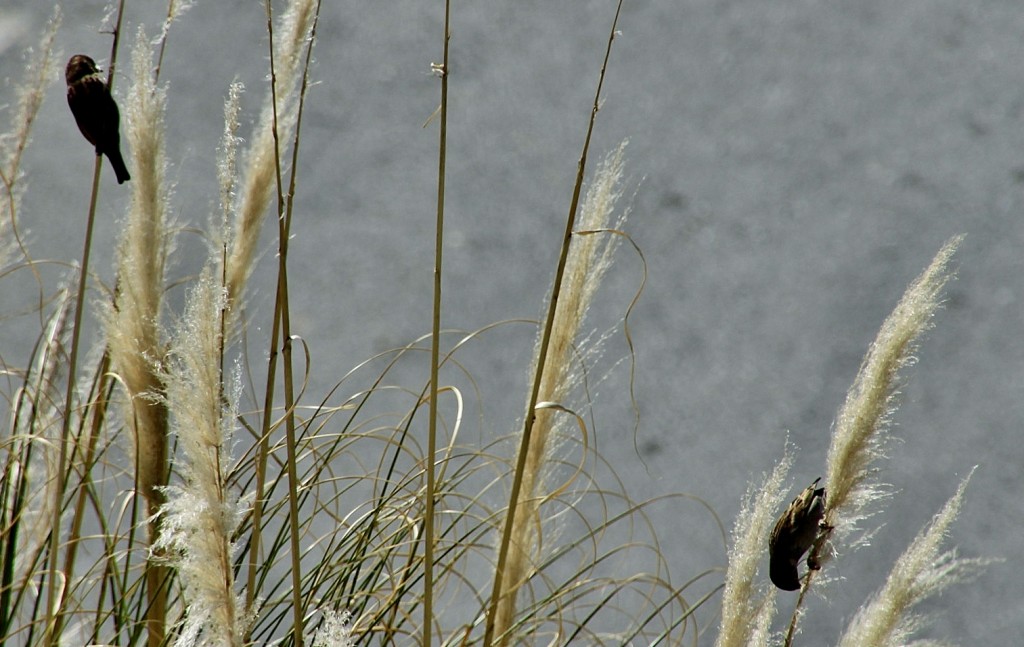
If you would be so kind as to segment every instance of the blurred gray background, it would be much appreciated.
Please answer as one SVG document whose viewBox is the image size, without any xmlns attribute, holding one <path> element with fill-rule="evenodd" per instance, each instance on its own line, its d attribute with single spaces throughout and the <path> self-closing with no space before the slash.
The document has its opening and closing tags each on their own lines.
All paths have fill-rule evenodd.
<svg viewBox="0 0 1024 647">
<path fill-rule="evenodd" d="M 871 339 L 904 290 L 949 236 L 968 234 L 954 262 L 959 271 L 905 381 L 892 444 L 880 476 L 899 492 L 873 522 L 882 526 L 871 546 L 834 563 L 840 582 L 811 603 L 802 645 L 833 644 L 853 612 L 882 582 L 894 559 L 954 491 L 961 477 L 978 465 L 951 539 L 962 555 L 1005 558 L 974 583 L 954 587 L 925 608 L 935 620 L 921 635 L 966 644 L 1017 645 L 1024 632 L 1020 575 L 1024 344 L 1021 333 L 1024 175 L 1024 6 L 1014 0 L 936 0 L 817 2 L 806 0 L 626 0 L 611 58 L 592 149 L 591 164 L 628 137 L 626 197 L 633 211 L 626 228 L 647 257 L 649 280 L 632 319 L 640 424 L 636 456 L 628 394 L 629 374 L 621 331 L 609 341 L 596 412 L 598 445 L 638 500 L 682 490 L 705 498 L 730 527 L 748 484 L 773 467 L 787 438 L 799 448 L 792 476 L 794 492 L 823 472 L 830 426 Z M 304 131 L 292 252 L 293 327 L 314 349 L 314 400 L 359 361 L 430 331 L 437 126 L 421 127 L 439 103 L 439 84 L 429 65 L 441 60 L 442 1 L 325 2 Z M 499 320 L 538 317 L 549 285 L 614 5 L 612 0 L 453 2 L 448 159 L 444 326 L 468 331 Z M 172 28 L 162 80 L 168 87 L 168 145 L 177 222 L 202 229 L 216 207 L 215 158 L 227 86 L 236 77 L 245 82 L 243 136 L 247 137 L 266 90 L 266 33 L 262 2 L 199 2 Z M 20 216 L 35 258 L 69 263 L 80 258 L 93 156 L 74 126 L 58 74 L 48 92 L 25 163 L 29 185 Z M 483 339 L 467 362 L 483 393 L 484 418 L 465 437 L 485 440 L 512 430 L 521 415 L 534 330 L 520 324 Z M 677 583 L 726 559 L 714 522 L 695 505 L 659 506 L 662 545 Z M 9 115 L 26 47 L 34 45 L 51 9 L 44 3 L 16 0 L 2 13 L 1 104 Z M 68 2 L 58 40 L 63 57 L 86 52 L 106 65 L 110 36 L 99 33 L 103 2 Z M 589 324 L 602 330 L 616 326 L 640 282 L 640 262 L 624 246 Z M 113 243 L 130 191 L 117 185 L 107 167 L 93 269 L 109 283 Z M 128 3 L 116 92 L 121 97 L 130 80 L 129 47 L 140 23 L 154 37 L 166 11 L 165 3 Z M 3 360 L 17 366 L 36 334 L 31 318 L 0 320 Z M 258 317 L 273 301 L 273 241 L 268 235 L 248 303 Z M 24 271 L 2 281 L 3 314 L 32 305 L 33 283 Z M 197 236 L 185 232 L 171 273 L 176 279 L 197 272 L 204 247 Z M 779 598 L 780 617 L 787 616 L 796 595 Z M 52 286 L 62 270 L 52 264 L 42 271 Z"/>
</svg>

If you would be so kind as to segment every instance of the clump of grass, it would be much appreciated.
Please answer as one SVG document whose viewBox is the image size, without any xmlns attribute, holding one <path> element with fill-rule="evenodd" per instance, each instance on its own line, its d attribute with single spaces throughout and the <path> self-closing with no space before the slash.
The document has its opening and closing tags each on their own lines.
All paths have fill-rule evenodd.
<svg viewBox="0 0 1024 647">
<path fill-rule="evenodd" d="M 83 371 L 77 365 L 91 233 L 87 233 L 77 303 L 63 284 L 38 305 L 42 331 L 27 368 L 16 374 L 0 495 L 0 640 L 6 644 L 239 645 L 394 645 L 434 636 L 442 644 L 678 644 L 701 636 L 696 614 L 718 591 L 711 568 L 681 580 L 666 564 L 652 520 L 654 507 L 680 498 L 633 502 L 596 448 L 576 394 L 580 367 L 599 360 L 581 326 L 624 232 L 611 230 L 624 172 L 623 146 L 612 152 L 585 189 L 585 167 L 618 13 L 611 31 L 575 182 L 547 317 L 540 329 L 522 434 L 481 445 L 465 439 L 474 406 L 483 420 L 487 395 L 479 393 L 463 349 L 506 328 L 502 323 L 465 334 L 442 330 L 435 307 L 433 335 L 362 362 L 319 398 L 304 392 L 314 355 L 290 330 L 287 243 L 296 202 L 299 138 L 320 4 L 309 0 L 292 0 L 277 21 L 265 5 L 271 56 L 270 89 L 250 146 L 238 165 L 241 85 L 229 87 L 218 164 L 220 212 L 211 224 L 209 257 L 188 284 L 184 313 L 167 312 L 165 268 L 174 249 L 164 138 L 165 91 L 157 83 L 172 23 L 188 3 L 170 2 L 156 57 L 139 30 L 124 113 L 134 172 L 111 303 L 100 306 L 106 333 Z M 774 594 L 756 582 L 758 545 L 764 543 L 791 459 L 788 453 L 737 521 L 723 596 L 721 645 L 768 642 Z M 278 274 L 264 400 L 247 411 L 241 404 L 238 365 L 247 350 L 241 332 L 251 323 L 243 305 L 262 223 L 277 194 Z M 20 156 L 49 72 L 52 54 L 35 59 L 3 168 L 9 223 L 17 229 Z M 397 376 L 406 365 L 429 353 L 433 372 L 428 383 L 410 385 Z M 445 138 L 442 132 L 436 266 L 439 304 Z M 915 548 L 915 562 L 940 573 L 951 562 L 931 548 Z M 90 202 L 90 226 L 99 200 L 99 165 Z M 35 269 L 24 245 L 7 249 Z M 120 398 L 124 414 L 111 416 L 107 406 Z M 293 375 L 293 348 L 306 371 Z M 43 41 L 50 52 L 55 26 Z"/>
<path fill-rule="evenodd" d="M 56 351 L 67 332 L 67 308 L 56 311 L 30 370 L 25 372 L 19 408 L 3 495 L 12 532 L 4 535 L 4 578 L 0 599 L 5 641 L 26 645 L 52 639 L 83 643 L 158 644 L 353 644 L 401 642 L 431 626 L 445 642 L 487 643 L 483 636 L 498 521 L 506 508 L 513 459 L 500 453 L 504 439 L 479 449 L 460 442 L 466 389 L 454 383 L 468 376 L 455 355 L 492 328 L 463 336 L 437 335 L 447 346 L 437 357 L 433 394 L 388 382 L 396 367 L 424 350 L 417 342 L 359 366 L 316 406 L 286 392 L 283 409 L 272 404 L 277 382 L 272 353 L 264 408 L 242 413 L 223 367 L 244 350 L 234 333 L 247 325 L 242 301 L 260 227 L 276 187 L 283 243 L 290 225 L 301 116 L 318 4 L 296 0 L 272 26 L 272 90 L 237 177 L 240 85 L 230 87 L 219 158 L 221 218 L 211 223 L 208 268 L 190 281 L 188 304 L 173 336 L 166 331 L 165 268 L 173 249 L 164 137 L 165 90 L 156 84 L 177 2 L 170 4 L 156 61 L 140 30 L 133 58 L 132 85 L 122 106 L 133 165 L 132 199 L 118 252 L 112 302 L 102 308 L 106 334 L 97 362 L 71 389 L 87 393 L 74 408 L 53 389 L 62 374 L 77 373 Z M 582 466 L 598 459 L 585 435 L 566 437 L 556 458 L 551 445 L 559 421 L 546 422 L 531 473 L 573 462 L 574 484 L 541 494 L 538 485 L 528 485 L 525 507 L 542 499 L 562 516 L 577 515 L 581 498 L 599 496 L 609 513 L 581 535 L 530 553 L 530 568 L 515 584 L 531 591 L 507 616 L 501 641 L 544 635 L 594 643 L 686 632 L 693 609 L 668 576 L 644 508 L 613 489 L 598 489 Z M 597 231 L 607 226 L 622 173 L 621 148 L 597 175 L 574 246 L 552 362 L 545 375 L 541 410 L 567 395 L 579 326 L 617 238 Z M 286 245 L 281 245 L 274 339 L 289 353 Z M 70 544 L 48 539 L 33 519 L 62 519 L 60 508 L 74 505 Z M 653 565 L 649 572 L 612 576 L 601 570 L 616 557 L 646 553 Z M 59 624 L 33 593 L 32 582 L 41 572 L 68 574 L 52 585 Z M 439 446 L 432 462 L 423 461 L 424 403 L 430 401 Z M 282 180 L 282 143 L 292 135 L 292 182 L 286 192 Z M 463 601 L 430 608 L 423 585 L 429 569 L 438 599 Z M 71 429 L 68 460 L 54 454 L 62 424 Z M 123 392 L 124 416 L 108 417 L 106 404 Z M 424 549 L 427 524 L 437 524 L 434 551 Z M 54 477 L 59 464 L 74 466 L 63 480 Z M 36 489 L 36 499 L 26 496 L 35 482 L 61 486 Z M 625 544 L 603 542 L 610 533 L 629 538 Z M 428 472 L 436 476 L 431 496 L 424 495 Z M 537 510 L 523 515 L 527 527 L 537 521 Z M 31 548 L 23 559 L 13 559 L 18 546 Z M 433 520 L 427 516 L 427 499 L 436 505 Z M 112 506 L 107 496 L 127 492 Z M 582 167 L 573 208 L 582 187 Z"/>
</svg>

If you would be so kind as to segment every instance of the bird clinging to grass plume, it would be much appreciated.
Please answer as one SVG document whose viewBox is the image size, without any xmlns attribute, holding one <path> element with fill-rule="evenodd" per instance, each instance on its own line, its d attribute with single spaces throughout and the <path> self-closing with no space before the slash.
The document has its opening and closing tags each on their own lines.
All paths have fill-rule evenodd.
<svg viewBox="0 0 1024 647">
<path fill-rule="evenodd" d="M 795 498 L 777 522 L 771 534 L 769 543 L 770 563 L 770 577 L 773 583 L 782 590 L 793 591 L 800 588 L 797 566 L 801 558 L 817 541 L 821 532 L 829 530 L 824 524 L 825 500 L 825 488 L 816 487 L 821 478 L 818 478 Z M 813 560 L 813 556 L 808 558 L 808 567 L 816 571 L 820 566 Z"/>
</svg>

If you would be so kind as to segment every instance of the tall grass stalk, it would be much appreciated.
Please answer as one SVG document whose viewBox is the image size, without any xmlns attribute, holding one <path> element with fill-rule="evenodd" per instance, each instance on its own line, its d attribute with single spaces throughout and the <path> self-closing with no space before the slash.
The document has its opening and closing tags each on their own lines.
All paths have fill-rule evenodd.
<svg viewBox="0 0 1024 647">
<path fill-rule="evenodd" d="M 134 158 L 131 205 L 120 239 L 115 295 L 105 317 L 107 340 L 114 367 L 128 393 L 126 417 L 133 432 L 140 489 L 148 504 L 150 516 L 156 513 L 163 499 L 158 489 L 166 485 L 167 441 L 167 410 L 158 397 L 163 390 L 160 380 L 160 364 L 165 351 L 161 327 L 165 267 L 172 242 L 167 231 L 168 189 L 165 182 L 166 162 L 163 137 L 166 93 L 154 85 L 151 69 L 151 52 L 145 33 L 139 29 L 132 58 L 134 81 L 125 104 L 126 132 Z"/>
<path fill-rule="evenodd" d="M 427 451 L 424 467 L 426 475 L 424 522 L 424 583 L 422 645 L 432 645 L 435 544 L 435 497 L 436 483 L 435 460 L 437 445 L 439 358 L 440 350 L 442 282 L 446 164 L 450 20 L 450 0 L 445 0 L 443 44 L 443 57 L 440 72 L 441 85 L 438 158 L 438 178 L 435 235 L 435 260 L 433 276 L 433 293 L 431 339 L 429 411 Z"/>
<path fill-rule="evenodd" d="M 292 151 L 289 186 L 286 198 L 282 198 L 280 151 L 275 152 L 276 177 L 278 188 L 279 257 L 277 303 L 275 307 L 275 328 L 280 321 L 283 365 L 283 378 L 288 477 L 291 484 L 289 489 L 290 543 L 292 562 L 292 578 L 294 614 L 293 643 L 299 647 L 303 644 L 305 622 L 301 592 L 301 550 L 299 540 L 300 530 L 298 493 L 301 483 L 296 465 L 297 442 L 295 413 L 296 397 L 292 357 L 293 339 L 291 331 L 287 265 L 288 251 L 297 181 L 297 167 L 303 110 L 308 86 L 309 71 L 321 5 L 317 0 L 309 27 L 309 33 L 294 119 L 295 129 Z M 277 105 L 274 57 L 271 53 L 272 94 Z M 278 139 L 279 115 L 275 111 L 274 120 L 275 143 Z M 273 45 L 272 31 L 268 3 L 268 27 Z M 268 374 L 268 382 L 273 382 L 274 374 Z"/>
<path fill-rule="evenodd" d="M 493 589 L 490 598 L 483 645 L 489 647 L 497 637 L 498 644 L 507 644 L 510 637 L 507 633 L 514 613 L 517 592 L 521 583 L 522 560 L 517 557 L 514 564 L 509 561 L 510 552 L 526 549 L 517 543 L 524 535 L 525 524 L 531 523 L 531 519 L 516 520 L 519 506 L 524 496 L 531 499 L 534 493 L 523 489 L 524 480 L 534 476 L 526 474 L 529 465 L 534 428 L 538 415 L 537 407 L 540 400 L 550 345 L 555 332 L 556 319 L 579 203 L 591 138 L 601 98 L 601 92 L 622 5 L 620 0 L 617 5 L 609 36 L 581 153 L 552 289 L 547 314 L 536 355 L 530 398 L 527 405 L 514 474 L 495 569 Z"/>
<path fill-rule="evenodd" d="M 507 589 L 499 603 L 497 629 L 508 629 L 516 612 L 517 591 L 529 578 L 539 562 L 543 550 L 541 506 L 548 497 L 544 476 L 559 436 L 565 433 L 565 421 L 574 419 L 564 405 L 550 406 L 567 401 L 574 386 L 583 378 L 579 368 L 581 349 L 578 344 L 587 311 L 606 271 L 611 265 L 612 255 L 619 238 L 613 235 L 603 239 L 593 233 L 608 227 L 618 199 L 623 171 L 625 142 L 604 160 L 595 173 L 580 212 L 580 227 L 587 235 L 576 234 L 573 238 L 566 264 L 560 303 L 555 316 L 545 368 L 541 373 L 536 417 L 524 467 L 517 511 L 512 530 L 506 567 Z"/>
<path fill-rule="evenodd" d="M 284 418 L 287 456 L 286 469 L 291 486 L 288 490 L 289 542 L 291 562 L 293 626 L 292 643 L 301 647 L 304 637 L 304 618 L 301 594 L 301 554 L 299 542 L 300 527 L 298 494 L 300 485 L 296 463 L 296 426 L 294 414 L 295 398 L 292 358 L 292 340 L 288 291 L 288 246 L 297 177 L 296 165 L 300 140 L 301 120 L 320 4 L 301 0 L 291 4 L 282 19 L 284 37 L 280 43 L 275 42 L 272 7 L 268 0 L 265 4 L 270 57 L 270 93 L 262 116 L 269 119 L 269 137 L 257 141 L 250 153 L 249 181 L 254 170 L 259 174 L 272 170 L 277 199 L 278 249 L 278 276 L 264 404 L 264 418 L 257 467 L 257 498 L 254 514 L 255 535 L 253 556 L 258 556 L 263 508 L 263 492 L 276 378 L 277 348 L 279 333 L 283 360 Z M 249 269 L 237 267 L 239 259 L 234 256 L 225 260 L 225 278 L 233 308 L 240 310 L 238 282 L 248 275 Z M 291 178 L 286 201 L 283 185 L 280 143 L 293 126 L 294 132 Z M 253 246 L 258 238 L 259 223 L 246 223 L 248 215 L 243 205 L 236 226 L 234 241 L 237 254 L 240 240 Z M 256 564 L 250 560 L 249 573 L 250 589 L 245 599 L 251 613 L 255 613 Z M 303 49 L 306 53 L 301 77 L 295 77 Z M 242 263 L 251 262 L 251 249 L 243 254 Z M 243 204 L 260 202 L 256 198 L 243 198 Z M 263 159 L 264 168 L 253 166 L 256 159 Z M 264 198 L 269 198 L 270 187 L 266 186 Z M 248 183 L 247 190 L 258 188 Z M 237 292 L 231 297 L 233 284 Z M 245 226 L 254 228 L 247 232 Z M 264 147 L 258 155 L 258 147 Z"/>
<path fill-rule="evenodd" d="M 48 560 L 46 610 L 46 634 L 48 642 L 52 643 L 56 636 L 60 636 L 63 619 L 60 611 L 67 582 L 58 577 L 57 564 L 61 538 L 61 516 L 66 485 L 66 470 L 68 466 L 68 447 L 76 398 L 78 361 L 92 242 L 103 157 L 97 153 L 94 163 L 93 179 L 79 275 L 70 351 L 67 370 L 67 379 L 61 435 L 58 441 L 58 452 L 54 486 L 57 502 L 54 508 Z M 113 33 L 107 86 L 112 93 L 124 6 L 124 0 L 119 1 L 116 23 Z M 58 600 L 58 590 L 62 592 Z"/>
</svg>

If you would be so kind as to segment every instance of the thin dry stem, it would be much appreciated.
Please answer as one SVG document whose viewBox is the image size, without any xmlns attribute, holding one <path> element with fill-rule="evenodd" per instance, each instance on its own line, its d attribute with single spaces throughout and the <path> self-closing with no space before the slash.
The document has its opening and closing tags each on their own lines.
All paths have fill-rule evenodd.
<svg viewBox="0 0 1024 647">
<path fill-rule="evenodd" d="M 153 81 L 158 83 L 166 49 L 170 27 L 173 22 L 179 18 L 189 9 L 193 6 L 195 0 L 168 0 L 168 4 L 167 13 L 161 29 L 161 33 L 157 39 L 159 43 L 159 51 L 156 65 L 153 72 Z"/>
<path fill-rule="evenodd" d="M 443 60 L 441 70 L 441 87 L 438 162 L 438 177 L 435 234 L 435 255 L 432 312 L 429 400 L 428 442 L 425 465 L 426 479 L 424 521 L 424 582 L 423 615 L 421 645 L 432 645 L 435 547 L 435 496 L 436 482 L 435 463 L 437 447 L 437 438 L 440 347 L 443 248 L 444 232 L 447 131 L 450 23 L 451 12 L 450 1 L 445 0 L 443 46 Z"/>
<path fill-rule="evenodd" d="M 55 476 L 55 489 L 58 502 L 63 500 L 65 494 L 69 445 L 73 419 L 76 415 L 77 370 L 89 269 L 102 163 L 102 158 L 98 154 L 94 161 L 94 171 L 77 288 L 71 346 L 68 361 L 67 376 L 61 434 L 58 444 L 57 470 Z M 58 585 L 59 575 L 57 568 L 58 556 L 61 537 L 61 505 L 57 505 L 54 510 L 47 570 L 46 619 L 45 640 L 50 645 L 61 634 L 63 622 L 63 583 Z M 111 89 L 119 48 L 119 39 L 124 10 L 124 0 L 118 3 L 116 23 L 112 36 L 110 66 L 108 73 L 107 86 Z"/>
</svg>

